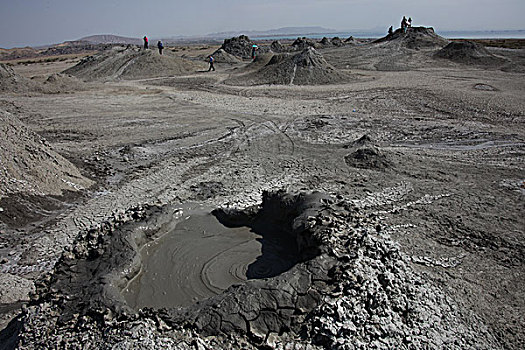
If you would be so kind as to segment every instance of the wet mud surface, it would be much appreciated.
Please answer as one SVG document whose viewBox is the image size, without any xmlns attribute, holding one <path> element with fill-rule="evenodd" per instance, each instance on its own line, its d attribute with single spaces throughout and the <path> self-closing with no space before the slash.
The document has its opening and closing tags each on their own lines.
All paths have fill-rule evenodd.
<svg viewBox="0 0 525 350">
<path fill-rule="evenodd" d="M 77 197 L 35 197 L 11 194 L 0 199 L 0 302 L 2 347 L 9 349 L 67 348 L 83 343 L 86 348 L 215 349 L 294 348 L 298 349 L 437 348 L 521 349 L 525 344 L 524 262 L 525 156 L 525 80 L 519 70 L 521 51 L 488 49 L 489 53 L 513 62 L 513 70 L 432 58 L 437 48 L 414 50 L 390 42 L 320 50 L 328 64 L 357 78 L 352 81 L 329 85 L 239 86 L 222 84 L 250 64 L 246 62 L 218 65 L 215 73 L 109 82 L 66 94 L 1 94 L 0 107 L 47 141 L 52 149 L 77 167 L 83 176 L 98 182 Z"/>
<path fill-rule="evenodd" d="M 287 234 L 282 232 L 282 228 L 272 227 L 267 223 L 252 228 L 245 226 L 229 228 L 221 224 L 215 216 L 203 209 L 184 210 L 180 207 L 174 214 L 174 220 L 184 215 L 171 231 L 155 233 L 162 236 L 141 249 L 141 271 L 122 291 L 128 305 L 136 309 L 147 307 L 159 308 L 168 307 L 187 307 L 197 302 L 222 293 L 232 285 L 242 283 L 249 279 L 270 278 L 290 269 L 299 259 L 297 244 L 293 239 L 287 239 Z"/>
</svg>

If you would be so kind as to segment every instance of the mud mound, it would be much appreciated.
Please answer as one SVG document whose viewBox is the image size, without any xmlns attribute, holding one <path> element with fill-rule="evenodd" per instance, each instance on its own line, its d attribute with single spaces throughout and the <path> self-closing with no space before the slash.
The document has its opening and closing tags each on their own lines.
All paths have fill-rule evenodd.
<svg viewBox="0 0 525 350">
<path fill-rule="evenodd" d="M 331 44 L 330 40 L 326 37 L 323 37 L 320 41 L 319 43 L 324 46 L 326 46 L 331 45 Z"/>
<path fill-rule="evenodd" d="M 381 43 L 385 42 L 393 44 L 398 44 L 404 47 L 417 50 L 420 49 L 441 48 L 449 43 L 448 40 L 436 34 L 433 28 L 429 27 L 412 27 L 407 29 L 407 33 L 403 33 L 402 29 L 398 29 L 393 33 L 374 41 L 376 43 Z"/>
<path fill-rule="evenodd" d="M 82 81 L 74 76 L 62 73 L 57 73 L 48 77 L 48 78 L 44 83 L 44 89 L 48 92 L 56 92 L 54 93 L 66 92 L 82 90 L 86 88 L 86 84 Z"/>
<path fill-rule="evenodd" d="M 366 134 L 364 135 L 358 139 L 352 142 L 348 145 L 345 145 L 344 148 L 349 148 L 366 146 L 373 145 L 373 143 L 372 138 L 368 135 Z"/>
<path fill-rule="evenodd" d="M 255 59 L 243 68 L 242 67 L 242 71 L 246 71 L 246 72 L 260 69 L 267 65 L 275 55 L 271 53 L 265 53 L 258 55 Z"/>
<path fill-rule="evenodd" d="M 334 37 L 331 39 L 326 38 L 328 37 L 323 37 L 321 41 L 319 43 L 321 46 L 326 47 L 339 46 L 337 47 L 343 46 L 345 45 L 345 41 L 344 43 L 339 37 Z"/>
<path fill-rule="evenodd" d="M 51 149 L 45 140 L 31 131 L 15 117 L 9 113 L 1 111 L 0 116 L 0 129 L 3 136 L 0 140 L 0 165 L 0 196 L 7 196 L 14 193 L 22 192 L 37 195 L 60 195 L 65 190 L 74 191 L 91 186 L 94 182 L 82 176 L 75 166 Z"/>
<path fill-rule="evenodd" d="M 385 228 L 375 213 L 368 214 L 355 205 L 320 193 L 294 193 L 278 192 L 264 193 L 261 205 L 244 209 L 218 209 L 216 215 L 224 224 L 234 227 L 241 225 L 272 230 L 277 227 L 282 235 L 292 239 L 298 248 L 299 262 L 289 270 L 274 277 L 250 280 L 233 286 L 216 296 L 184 308 L 167 308 L 144 309 L 137 313 L 127 307 L 118 289 L 125 288 L 130 277 L 140 272 L 140 261 L 135 257 L 141 246 L 151 241 L 156 230 L 169 228 L 170 223 L 158 216 L 170 208 L 137 208 L 126 211 L 113 222 L 80 233 L 72 249 L 66 252 L 56 266 L 53 275 L 38 285 L 37 298 L 23 312 L 19 335 L 21 344 L 30 344 L 29 349 L 45 348 L 49 344 L 78 344 L 80 339 L 90 339 L 92 348 L 129 348 L 125 342 L 133 332 L 138 332 L 142 343 L 157 344 L 160 338 L 167 342 L 170 337 L 185 349 L 196 348 L 188 344 L 200 344 L 202 338 L 211 335 L 222 338 L 224 342 L 210 347 L 214 349 L 235 349 L 270 348 L 284 348 L 272 344 L 281 341 L 292 342 L 286 348 L 346 349 L 346 345 L 357 344 L 356 349 L 367 349 L 372 343 L 376 349 L 406 348 L 408 340 L 415 348 L 439 349 L 454 343 L 454 348 L 495 348 L 496 343 L 479 320 L 462 314 L 457 304 L 437 286 L 414 271 L 406 256 L 385 232 Z M 186 329 L 187 337 L 165 331 Z M 153 345 L 149 348 L 172 348 Z M 192 280 L 184 280 L 183 285 L 190 284 Z"/>
<path fill-rule="evenodd" d="M 344 44 L 344 42 L 338 37 L 333 37 L 331 40 L 331 44 L 335 46 L 343 46 Z"/>
<path fill-rule="evenodd" d="M 225 50 L 221 48 L 217 50 L 212 54 L 212 55 L 216 63 L 228 63 L 232 64 L 241 62 L 243 61 L 239 58 L 225 51 Z"/>
<path fill-rule="evenodd" d="M 485 65 L 500 65 L 505 63 L 508 61 L 490 53 L 486 48 L 479 44 L 471 41 L 463 41 L 459 42 L 452 42 L 436 53 L 434 57 L 446 59 L 459 63 Z"/>
<path fill-rule="evenodd" d="M 37 91 L 41 89 L 39 84 L 19 75 L 10 67 L 4 64 L 0 64 L 0 91 L 5 92 L 20 92 Z"/>
<path fill-rule="evenodd" d="M 229 79 L 227 83 L 242 85 L 259 85 L 264 84 L 295 85 L 309 85 L 332 84 L 350 80 L 348 75 L 339 71 L 329 64 L 326 61 L 322 55 L 312 48 L 308 48 L 299 53 L 294 55 L 290 54 L 278 54 L 273 56 L 266 66 L 253 73 Z"/>
<path fill-rule="evenodd" d="M 391 166 L 391 162 L 387 159 L 386 155 L 382 152 L 378 146 L 374 145 L 373 140 L 367 135 L 365 135 L 343 148 L 347 148 L 352 149 L 352 152 L 345 157 L 345 162 L 348 166 L 363 169 L 372 169 L 381 170 Z"/>
<path fill-rule="evenodd" d="M 305 37 L 301 37 L 303 38 L 297 38 L 291 45 L 293 49 L 297 51 L 301 50 L 301 51 L 307 48 L 311 47 L 315 48 L 319 48 L 322 46 L 319 44 L 312 40 Z"/>
<path fill-rule="evenodd" d="M 157 51 L 153 50 L 142 50 L 132 47 L 117 47 L 84 59 L 75 66 L 66 70 L 63 73 L 72 75 L 87 81 L 103 80 L 132 79 L 141 79 L 188 74 L 207 67 L 204 62 L 196 62 L 183 59 L 173 55 L 173 54 L 166 50 L 164 55 L 159 55 Z"/>
<path fill-rule="evenodd" d="M 384 169 L 391 165 L 390 163 L 380 149 L 374 146 L 365 146 L 357 149 L 350 154 L 345 156 L 345 160 L 346 164 L 352 167 L 366 169 Z"/>
<path fill-rule="evenodd" d="M 233 37 L 229 39 L 225 39 L 223 44 L 221 47 L 224 51 L 232 55 L 245 59 L 251 59 L 252 48 L 254 44 L 246 35 L 242 35 L 237 37 Z M 261 53 L 268 52 L 270 48 L 259 46 L 257 50 L 259 54 Z"/>
<path fill-rule="evenodd" d="M 270 44 L 270 49 L 272 52 L 279 53 L 288 51 L 289 50 L 278 41 L 273 41 L 271 45 Z"/>
<path fill-rule="evenodd" d="M 520 63 L 510 62 L 512 63 L 505 64 L 501 69 L 502 71 L 516 73 L 525 73 L 525 62 Z"/>
<path fill-rule="evenodd" d="M 352 36 L 351 36 L 344 40 L 345 45 L 346 44 L 354 44 L 354 45 L 358 43 L 356 39 Z"/>
<path fill-rule="evenodd" d="M 5 80 L 3 79 L 8 79 L 13 77 L 16 75 L 13 69 L 10 67 L 4 64 L 0 63 L 0 79 Z"/>
</svg>

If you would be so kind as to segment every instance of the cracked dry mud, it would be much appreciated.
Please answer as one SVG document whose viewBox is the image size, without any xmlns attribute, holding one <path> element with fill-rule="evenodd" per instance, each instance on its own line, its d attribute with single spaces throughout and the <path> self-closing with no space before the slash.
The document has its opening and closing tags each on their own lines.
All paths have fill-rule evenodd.
<svg viewBox="0 0 525 350">
<path fill-rule="evenodd" d="M 525 346 L 524 233 L 525 80 L 522 73 L 432 61 L 428 53 L 411 54 L 400 70 L 379 71 L 371 66 L 396 65 L 392 62 L 374 63 L 380 56 L 371 51 L 348 63 L 345 50 L 355 59 L 362 49 L 352 46 L 321 51 L 329 64 L 354 76 L 351 82 L 321 86 L 238 86 L 222 84 L 247 63 L 220 64 L 213 74 L 193 73 L 187 76 L 95 83 L 68 94 L 1 94 L 0 107 L 47 141 L 53 150 L 78 167 L 83 175 L 98 182 L 80 196 L 44 198 L 21 193 L 1 198 L 0 285 L 3 348 L 174 349 L 371 349 L 520 349 Z M 222 224 L 256 238 L 255 253 L 232 273 L 240 278 L 193 303 L 133 305 L 122 291 L 144 275 L 141 251 L 159 242 L 196 216 L 191 206 L 217 218 Z M 249 265 L 265 254 L 265 231 L 280 232 L 277 244 L 297 252 L 278 273 L 249 278 Z M 8 216 L 36 206 L 40 214 L 26 217 L 23 225 L 14 225 Z M 197 242 L 185 256 L 210 248 Z"/>
</svg>

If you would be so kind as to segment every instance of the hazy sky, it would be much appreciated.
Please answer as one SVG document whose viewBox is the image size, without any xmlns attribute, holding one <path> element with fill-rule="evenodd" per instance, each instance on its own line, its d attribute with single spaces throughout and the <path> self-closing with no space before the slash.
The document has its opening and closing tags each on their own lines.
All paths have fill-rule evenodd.
<svg viewBox="0 0 525 350">
<path fill-rule="evenodd" d="M 195 35 L 234 30 L 261 30 L 292 26 L 321 26 L 337 30 L 387 28 L 391 25 L 398 26 L 402 15 L 412 16 L 414 25 L 433 26 L 437 31 L 473 29 L 525 29 L 525 0 L 192 0 L 188 1 L 170 0 L 0 0 L 0 46 L 5 48 L 56 43 L 96 34 L 111 34 L 141 38 L 145 34 L 151 37 L 167 37 L 179 35 Z"/>
</svg>

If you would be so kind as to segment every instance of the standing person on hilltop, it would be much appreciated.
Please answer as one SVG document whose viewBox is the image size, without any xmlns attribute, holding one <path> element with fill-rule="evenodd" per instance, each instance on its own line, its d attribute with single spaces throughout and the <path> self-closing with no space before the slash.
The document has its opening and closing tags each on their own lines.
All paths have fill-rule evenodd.
<svg viewBox="0 0 525 350">
<path fill-rule="evenodd" d="M 406 33 L 407 32 L 407 28 L 408 24 L 407 20 L 405 16 L 403 16 L 401 23 L 401 28 L 403 31 L 403 33 Z"/>
<path fill-rule="evenodd" d="M 388 30 L 388 35 L 392 35 L 393 33 L 393 26 L 390 26 Z"/>
<path fill-rule="evenodd" d="M 212 55 L 210 55 L 209 57 L 208 55 L 209 68 L 208 72 L 212 70 L 215 71 L 214 64 L 214 59 Z"/>
<path fill-rule="evenodd" d="M 256 58 L 256 54 L 258 47 L 258 46 L 254 44 L 253 46 L 252 44 L 252 50 L 251 54 L 253 60 L 254 59 Z"/>
<path fill-rule="evenodd" d="M 407 23 L 408 23 L 408 27 L 412 27 L 412 19 L 413 18 L 409 17 Z"/>
<path fill-rule="evenodd" d="M 143 37 L 144 43 L 144 49 L 148 49 L 149 48 L 149 44 L 147 36 L 145 36 Z"/>
<path fill-rule="evenodd" d="M 157 44 L 158 50 L 159 50 L 159 54 L 162 55 L 163 47 L 164 49 L 162 42 L 159 40 Z"/>
</svg>

